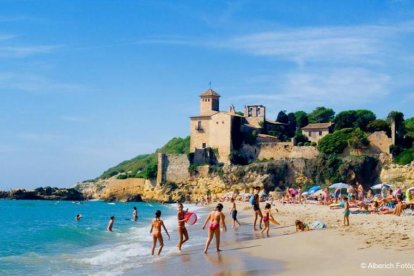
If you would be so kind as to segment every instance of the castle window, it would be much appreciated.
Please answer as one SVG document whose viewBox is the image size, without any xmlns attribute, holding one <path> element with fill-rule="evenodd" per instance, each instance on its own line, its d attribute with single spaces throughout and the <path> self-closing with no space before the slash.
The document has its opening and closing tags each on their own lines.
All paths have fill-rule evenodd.
<svg viewBox="0 0 414 276">
<path fill-rule="evenodd" d="M 319 131 L 319 136 L 322 136 L 322 131 Z"/>
<path fill-rule="evenodd" d="M 312 136 L 312 132 L 310 130 L 308 133 L 308 136 Z"/>
<path fill-rule="evenodd" d="M 206 147 L 206 143 L 202 143 L 202 148 L 205 149 Z"/>
</svg>

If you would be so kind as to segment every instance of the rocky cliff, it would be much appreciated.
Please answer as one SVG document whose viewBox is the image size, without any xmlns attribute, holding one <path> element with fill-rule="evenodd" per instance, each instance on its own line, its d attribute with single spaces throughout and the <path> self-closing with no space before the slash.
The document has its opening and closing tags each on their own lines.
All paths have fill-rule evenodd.
<svg viewBox="0 0 414 276">
<path fill-rule="evenodd" d="M 390 183 L 396 185 L 394 186 L 399 186 L 404 189 L 409 188 L 414 186 L 414 162 L 412 162 L 412 163 L 408 165 L 403 165 L 405 166 L 394 164 L 384 165 L 380 175 L 381 180 L 385 183 Z"/>
</svg>

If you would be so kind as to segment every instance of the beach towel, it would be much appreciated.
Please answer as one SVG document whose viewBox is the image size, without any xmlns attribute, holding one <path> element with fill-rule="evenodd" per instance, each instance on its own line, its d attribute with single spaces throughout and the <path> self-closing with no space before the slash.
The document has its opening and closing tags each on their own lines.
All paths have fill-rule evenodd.
<svg viewBox="0 0 414 276">
<path fill-rule="evenodd" d="M 326 224 L 322 223 L 324 222 L 317 221 L 315 221 L 309 224 L 308 225 L 311 230 L 318 230 L 322 229 L 327 228 Z"/>
</svg>

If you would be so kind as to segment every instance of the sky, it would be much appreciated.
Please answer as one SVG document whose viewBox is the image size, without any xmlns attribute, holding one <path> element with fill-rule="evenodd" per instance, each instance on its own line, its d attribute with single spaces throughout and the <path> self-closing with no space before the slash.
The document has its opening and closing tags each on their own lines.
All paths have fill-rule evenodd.
<svg viewBox="0 0 414 276">
<path fill-rule="evenodd" d="M 106 169 L 139 154 L 151 153 L 173 137 L 186 137 L 189 133 L 189 117 L 199 113 L 199 95 L 210 86 L 221 95 L 221 109 L 225 110 L 233 103 L 238 111 L 246 104 L 264 104 L 267 108 L 267 117 L 274 120 L 280 110 L 292 111 L 303 110 L 309 112 L 319 106 L 331 107 L 337 112 L 349 109 L 371 109 L 382 119 L 392 110 L 402 111 L 407 119 L 414 116 L 414 1 L 397 0 L 297 1 L 192 1 L 24 0 L 0 0 L 0 189 L 47 186 L 70 187 L 81 181 L 97 177 Z"/>
</svg>

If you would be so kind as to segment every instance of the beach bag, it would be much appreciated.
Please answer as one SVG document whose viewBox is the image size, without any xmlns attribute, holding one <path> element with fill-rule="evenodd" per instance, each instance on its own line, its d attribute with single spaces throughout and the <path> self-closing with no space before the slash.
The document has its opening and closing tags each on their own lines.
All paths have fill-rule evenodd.
<svg viewBox="0 0 414 276">
<path fill-rule="evenodd" d="M 252 195 L 249 200 L 249 202 L 251 205 L 255 205 L 254 195 Z"/>
</svg>

